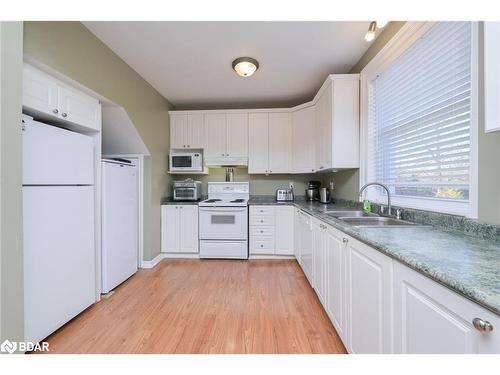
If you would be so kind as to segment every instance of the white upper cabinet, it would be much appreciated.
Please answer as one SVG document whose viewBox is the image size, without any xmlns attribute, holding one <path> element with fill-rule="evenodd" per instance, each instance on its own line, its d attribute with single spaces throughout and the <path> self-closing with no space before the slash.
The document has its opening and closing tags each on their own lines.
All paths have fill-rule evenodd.
<svg viewBox="0 0 500 375">
<path fill-rule="evenodd" d="M 186 147 L 186 143 L 185 136 L 187 125 L 187 114 L 170 114 L 170 149 L 181 149 Z"/>
<path fill-rule="evenodd" d="M 204 121 L 203 114 L 199 113 L 193 114 L 170 114 L 170 149 L 184 149 L 188 148 L 193 149 L 200 149 L 204 148 L 203 140 L 204 134 Z"/>
<path fill-rule="evenodd" d="M 268 113 L 249 113 L 249 149 L 248 172 L 249 174 L 256 173 L 269 173 L 268 162 L 268 155 L 269 147 L 268 138 L 269 117 Z"/>
<path fill-rule="evenodd" d="M 478 353 L 485 354 L 500 353 L 500 335 L 498 331 L 500 324 L 500 319 L 495 315 L 424 276 L 397 262 L 394 262 L 394 316 L 395 324 L 394 335 L 395 352 L 409 354 L 463 354 Z M 491 331 L 478 329 L 474 325 L 475 320 L 488 324 L 493 328 Z"/>
<path fill-rule="evenodd" d="M 101 106 L 98 100 L 82 92 L 72 88 L 53 77 L 28 64 L 24 64 L 23 75 L 23 107 L 24 111 L 30 114 L 39 116 L 42 119 L 55 120 L 58 122 L 66 122 L 84 127 L 88 129 L 100 131 L 101 127 Z"/>
<path fill-rule="evenodd" d="M 243 164 L 247 164 L 248 152 L 248 113 L 229 113 L 226 115 L 227 133 L 226 156 L 229 158 L 239 158 L 243 159 Z"/>
<path fill-rule="evenodd" d="M 316 141 L 316 169 L 320 170 L 358 168 L 359 164 L 359 74 L 333 75 L 331 80 L 324 86 L 315 105 Z"/>
<path fill-rule="evenodd" d="M 291 122 L 291 114 L 287 112 L 282 113 L 251 113 L 249 116 L 249 164 L 248 173 L 251 174 L 263 173 L 267 174 L 276 173 L 291 173 L 291 156 L 292 146 L 291 141 L 292 137 Z"/>
<path fill-rule="evenodd" d="M 205 164 L 209 166 L 238 165 L 248 165 L 248 114 L 244 113 L 206 113 L 204 117 L 205 121 L 205 145 L 204 152 Z"/>
<path fill-rule="evenodd" d="M 197 149 L 202 149 L 204 146 L 203 138 L 204 140 L 204 118 L 203 114 L 197 113 L 187 114 L 187 129 L 185 139 L 186 148 Z"/>
<path fill-rule="evenodd" d="M 311 173 L 315 171 L 316 165 L 315 161 L 316 157 L 315 149 L 316 149 L 315 143 L 316 139 L 315 126 L 315 106 L 311 106 L 293 112 L 292 117 L 292 173 Z"/>
<path fill-rule="evenodd" d="M 291 115 L 288 111 L 283 113 L 269 113 L 269 131 L 268 136 L 269 142 L 268 161 L 269 173 L 291 173 L 292 145 L 292 141 Z"/>
<path fill-rule="evenodd" d="M 205 166 L 248 165 L 248 174 L 275 174 L 308 173 L 336 169 L 359 168 L 359 74 L 329 75 L 313 101 L 290 109 L 256 109 L 247 114 L 245 110 L 171 111 L 171 148 L 203 148 Z M 199 125 L 203 116 L 203 126 Z"/>
<path fill-rule="evenodd" d="M 205 141 L 204 156 L 207 163 L 210 159 L 214 159 L 218 160 L 226 157 L 226 115 L 223 113 L 217 113 L 215 114 L 205 114 L 204 118 L 205 128 Z"/>
<path fill-rule="evenodd" d="M 30 66 L 25 64 L 23 72 L 23 106 L 57 118 L 60 110 L 58 106 L 58 86 L 54 78 Z"/>
</svg>

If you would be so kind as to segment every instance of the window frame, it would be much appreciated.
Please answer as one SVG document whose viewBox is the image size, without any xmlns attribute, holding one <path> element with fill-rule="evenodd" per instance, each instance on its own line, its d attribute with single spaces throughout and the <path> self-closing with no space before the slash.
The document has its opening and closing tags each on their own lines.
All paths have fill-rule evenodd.
<svg viewBox="0 0 500 375">
<path fill-rule="evenodd" d="M 477 194 L 478 188 L 478 80 L 479 76 L 478 33 L 478 22 L 471 22 L 471 110 L 470 141 L 469 200 L 464 202 L 436 198 L 391 196 L 392 204 L 397 206 L 460 215 L 477 219 L 478 198 Z M 369 182 L 374 182 L 367 180 L 368 140 L 369 93 L 371 82 L 393 62 L 429 30 L 437 22 L 407 22 L 381 50 L 365 67 L 360 74 L 360 168 L 359 179 L 360 187 Z M 388 196 L 380 194 L 379 189 L 368 188 L 364 194 L 370 201 L 381 204 L 386 204 Z"/>
</svg>

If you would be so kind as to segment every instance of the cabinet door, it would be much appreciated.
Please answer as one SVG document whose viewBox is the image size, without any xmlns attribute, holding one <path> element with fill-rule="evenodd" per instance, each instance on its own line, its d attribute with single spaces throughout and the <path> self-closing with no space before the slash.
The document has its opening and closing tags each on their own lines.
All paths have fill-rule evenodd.
<svg viewBox="0 0 500 375">
<path fill-rule="evenodd" d="M 316 159 L 317 169 L 320 170 L 331 168 L 332 126 L 332 88 L 331 83 L 323 92 L 316 104 L 315 118 L 316 126 L 316 142 L 317 146 L 316 153 Z"/>
<path fill-rule="evenodd" d="M 268 173 L 268 132 L 269 118 L 268 113 L 249 113 L 249 151 L 248 172 L 249 174 L 256 173 Z"/>
<path fill-rule="evenodd" d="M 346 248 L 343 242 L 344 236 L 339 232 L 329 226 L 326 233 L 326 272 L 326 298 L 327 302 L 326 311 L 330 318 L 337 332 L 344 342 L 346 342 L 346 318 L 345 289 L 345 267 L 344 256 Z"/>
<path fill-rule="evenodd" d="M 394 262 L 395 300 L 395 331 L 395 352 L 413 354 L 443 354 L 500 353 L 500 335 L 498 331 L 500 320 L 497 316 L 422 275 L 397 262 Z M 476 317 L 492 324 L 494 328 L 491 332 L 479 332 L 473 325 L 473 321 Z"/>
<path fill-rule="evenodd" d="M 294 255 L 296 259 L 300 266 L 301 261 L 300 256 L 300 236 L 301 232 L 300 227 L 300 210 L 295 208 L 294 213 Z"/>
<path fill-rule="evenodd" d="M 311 222 L 312 218 L 308 215 L 301 212 L 300 223 L 301 232 L 300 237 L 301 242 L 300 245 L 301 266 L 311 286 L 313 285 L 313 270 L 312 249 L 313 243 Z"/>
<path fill-rule="evenodd" d="M 319 221 L 313 219 L 312 235 L 313 239 L 313 286 L 323 306 L 326 306 L 325 289 L 325 230 L 326 226 Z"/>
<path fill-rule="evenodd" d="M 185 132 L 185 140 L 186 148 L 197 149 L 203 149 L 204 147 L 203 141 L 204 135 L 204 118 L 202 113 L 191 113 L 187 115 L 187 128 Z"/>
<path fill-rule="evenodd" d="M 347 276 L 348 332 L 347 331 L 349 352 L 362 354 L 383 353 L 392 353 L 392 262 L 390 258 L 360 242 L 349 238 Z"/>
<path fill-rule="evenodd" d="M 174 253 L 178 252 L 179 246 L 179 211 L 178 206 L 170 205 L 162 205 L 161 208 L 161 252 Z"/>
<path fill-rule="evenodd" d="M 310 173 L 315 171 L 315 147 L 316 149 L 315 141 L 316 137 L 315 130 L 315 110 L 314 105 L 297 111 L 292 114 L 292 169 L 293 173 Z"/>
<path fill-rule="evenodd" d="M 187 128 L 187 114 L 170 114 L 170 149 L 181 149 L 186 147 L 186 136 L 185 136 Z"/>
<path fill-rule="evenodd" d="M 268 153 L 269 167 L 269 173 L 291 173 L 291 158 L 292 154 L 291 141 L 291 136 L 292 132 L 291 127 L 291 113 L 269 113 L 269 149 Z"/>
<path fill-rule="evenodd" d="M 59 86 L 58 91 L 58 98 L 61 118 L 62 118 L 75 124 L 81 125 L 96 130 L 100 130 L 101 126 L 100 121 L 101 117 L 100 108 L 98 101 L 84 94 L 63 86 Z"/>
<path fill-rule="evenodd" d="M 226 151 L 228 157 L 233 158 L 248 158 L 248 114 L 244 113 L 233 113 L 226 115 L 227 121 L 227 142 Z"/>
<path fill-rule="evenodd" d="M 275 253 L 278 255 L 294 255 L 294 238 L 291 233 L 294 233 L 294 206 L 276 206 L 274 211 L 275 213 Z"/>
<path fill-rule="evenodd" d="M 226 157 L 226 114 L 205 114 L 204 118 L 205 130 L 205 145 L 204 154 L 205 158 L 220 159 Z"/>
<path fill-rule="evenodd" d="M 51 77 L 42 72 L 37 69 L 25 64 L 23 72 L 23 106 L 33 110 L 41 112 L 55 117 L 59 117 L 60 111 L 58 107 L 58 91 L 56 81 Z"/>
<path fill-rule="evenodd" d="M 199 253 L 198 238 L 198 207 L 195 205 L 180 205 L 179 208 L 179 249 L 178 251 L 182 253 Z"/>
</svg>

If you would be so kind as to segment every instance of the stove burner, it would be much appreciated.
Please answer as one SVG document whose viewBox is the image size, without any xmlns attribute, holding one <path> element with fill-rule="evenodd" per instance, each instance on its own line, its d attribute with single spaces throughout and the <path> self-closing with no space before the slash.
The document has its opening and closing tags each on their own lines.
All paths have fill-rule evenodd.
<svg viewBox="0 0 500 375">
<path fill-rule="evenodd" d="M 213 203 L 221 201 L 221 199 L 209 199 L 204 202 L 206 203 Z"/>
<path fill-rule="evenodd" d="M 246 201 L 243 199 L 235 199 L 231 201 L 229 202 L 231 203 L 240 203 Z"/>
</svg>

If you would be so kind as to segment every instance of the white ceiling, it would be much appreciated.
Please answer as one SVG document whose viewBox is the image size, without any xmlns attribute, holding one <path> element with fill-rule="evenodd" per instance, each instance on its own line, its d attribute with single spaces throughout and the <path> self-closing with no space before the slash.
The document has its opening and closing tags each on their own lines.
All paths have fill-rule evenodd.
<svg viewBox="0 0 500 375">
<path fill-rule="evenodd" d="M 369 47 L 364 38 L 369 22 L 84 22 L 85 26 L 126 62 L 178 109 L 237 108 L 291 106 L 310 100 L 330 73 L 347 73 Z M 260 68 L 251 78 L 241 78 L 234 73 L 231 64 L 234 59 L 243 56 L 249 56 L 259 60 Z"/>
</svg>

